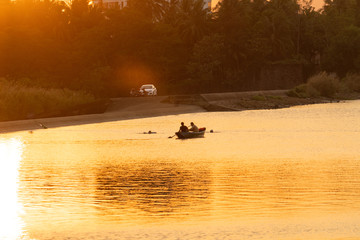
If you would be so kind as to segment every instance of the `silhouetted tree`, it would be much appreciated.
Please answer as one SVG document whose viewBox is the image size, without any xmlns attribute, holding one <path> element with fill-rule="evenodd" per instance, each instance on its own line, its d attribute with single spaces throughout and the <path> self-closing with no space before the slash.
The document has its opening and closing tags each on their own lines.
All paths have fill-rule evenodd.
<svg viewBox="0 0 360 240">
<path fill-rule="evenodd" d="M 336 72 L 339 76 L 343 77 L 349 72 L 360 72 L 360 28 L 355 26 L 349 26 L 342 31 L 337 34 L 332 40 L 329 46 L 326 50 L 324 55 L 323 64 L 326 70 L 332 72 L 332 71 Z"/>
<path fill-rule="evenodd" d="M 208 10 L 204 6 L 204 0 L 181 0 L 179 3 L 179 8 L 178 13 L 176 16 L 176 26 L 182 39 L 187 43 L 191 45 L 198 41 L 207 33 L 209 29 L 209 25 Z"/>
<path fill-rule="evenodd" d="M 152 20 L 153 21 L 160 21 L 162 18 L 169 3 L 165 0 L 129 0 L 128 3 L 128 7 L 135 10 L 141 12 L 142 16 Z"/>
<path fill-rule="evenodd" d="M 358 58 L 359 52 L 360 3 L 356 0 L 326 0 L 323 9 L 317 11 L 311 6 L 311 2 L 305 2 L 301 5 L 294 0 L 221 0 L 213 13 L 205 9 L 203 0 L 129 0 L 127 8 L 109 9 L 91 5 L 86 0 L 74 0 L 68 5 L 61 1 L 22 0 L 16 1 L 1 0 L 0 5 L 0 76 L 15 80 L 25 78 L 35 85 L 89 90 L 97 94 L 114 96 L 128 93 L 128 88 L 143 83 L 144 79 L 157 83 L 162 92 L 176 93 L 180 89 L 193 92 L 244 89 L 251 82 L 254 87 L 261 68 L 267 64 L 277 62 L 299 62 L 312 69 L 314 56 L 321 56 L 322 70 L 334 71 L 340 75 L 360 71 Z M 186 86 L 195 86 L 188 90 Z"/>
</svg>

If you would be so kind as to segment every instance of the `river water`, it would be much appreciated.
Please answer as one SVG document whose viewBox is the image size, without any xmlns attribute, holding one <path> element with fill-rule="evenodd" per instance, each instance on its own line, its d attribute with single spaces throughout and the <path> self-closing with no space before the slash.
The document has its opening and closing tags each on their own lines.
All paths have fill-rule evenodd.
<svg viewBox="0 0 360 240">
<path fill-rule="evenodd" d="M 11 133 L 0 135 L 0 239 L 211 239 L 360 239 L 360 101 L 347 102 L 294 107 L 286 109 L 233 112 L 198 113 L 56 128 Z M 170 137 L 179 126 L 181 121 L 188 123 L 193 120 L 199 127 L 207 127 L 205 138 L 182 140 Z M 157 134 L 143 134 L 150 130 Z"/>
</svg>

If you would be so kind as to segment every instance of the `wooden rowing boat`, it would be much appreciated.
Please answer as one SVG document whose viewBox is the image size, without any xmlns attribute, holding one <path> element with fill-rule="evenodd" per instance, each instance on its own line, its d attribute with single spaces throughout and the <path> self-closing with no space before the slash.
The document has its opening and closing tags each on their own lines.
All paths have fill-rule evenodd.
<svg viewBox="0 0 360 240">
<path fill-rule="evenodd" d="M 195 132 L 177 132 L 175 133 L 178 138 L 181 139 L 195 138 L 204 137 L 205 131 L 204 129 L 203 131 Z"/>
</svg>

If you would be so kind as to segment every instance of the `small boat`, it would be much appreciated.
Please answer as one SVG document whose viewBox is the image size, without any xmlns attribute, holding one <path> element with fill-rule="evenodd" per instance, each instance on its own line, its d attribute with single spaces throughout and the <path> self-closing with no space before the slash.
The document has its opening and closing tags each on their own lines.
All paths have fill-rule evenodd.
<svg viewBox="0 0 360 240">
<path fill-rule="evenodd" d="M 204 137 L 205 131 L 206 129 L 205 128 L 201 128 L 199 132 L 177 132 L 175 133 L 178 138 L 181 139 L 193 138 Z"/>
</svg>

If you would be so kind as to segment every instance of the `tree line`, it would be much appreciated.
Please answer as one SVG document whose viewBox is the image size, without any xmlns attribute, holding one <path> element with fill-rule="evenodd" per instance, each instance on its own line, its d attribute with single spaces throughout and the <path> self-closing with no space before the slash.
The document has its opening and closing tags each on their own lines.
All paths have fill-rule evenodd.
<svg viewBox="0 0 360 240">
<path fill-rule="evenodd" d="M 41 0 L 0 0 L 0 76 L 12 81 L 26 82 L 31 85 L 52 88 L 67 88 L 75 90 L 85 90 L 99 96 L 116 96 L 127 95 L 130 88 L 147 83 L 154 83 L 162 94 L 187 93 L 241 90 L 244 85 L 253 78 L 265 64 L 278 63 L 295 63 L 303 65 L 306 74 L 310 75 L 316 71 L 323 70 L 343 76 L 350 72 L 360 72 L 360 2 L 355 0 L 326 0 L 323 8 L 317 11 L 313 8 L 310 1 L 297 2 L 296 0 L 221 0 L 213 11 L 203 8 L 203 0 L 129 0 L 125 8 L 104 8 L 101 3 L 96 5 L 90 4 L 88 0 L 74 0 L 69 3 L 61 1 Z"/>
</svg>

